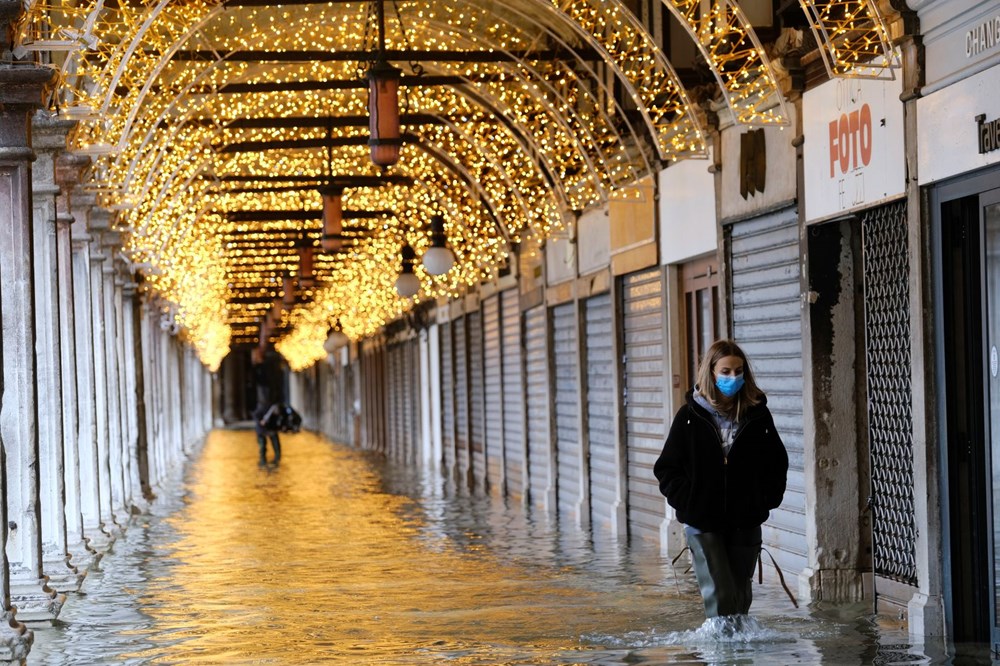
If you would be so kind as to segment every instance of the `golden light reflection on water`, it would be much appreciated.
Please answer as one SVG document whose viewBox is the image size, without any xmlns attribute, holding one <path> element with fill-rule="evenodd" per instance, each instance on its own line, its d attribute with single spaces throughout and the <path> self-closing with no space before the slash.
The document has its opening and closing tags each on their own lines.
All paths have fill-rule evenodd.
<svg viewBox="0 0 1000 666">
<path fill-rule="evenodd" d="M 589 664 L 833 664 L 878 663 L 880 641 L 891 647 L 894 663 L 929 663 L 913 648 L 914 662 L 897 656 L 908 639 L 863 624 L 866 605 L 832 613 L 792 608 L 778 585 L 755 587 L 754 617 L 760 620 L 761 632 L 726 639 L 704 631 L 702 607 L 691 574 L 674 570 L 656 548 L 621 544 L 536 516 L 494 498 L 457 493 L 431 471 L 340 446 L 308 433 L 284 436 L 281 468 L 259 469 L 253 431 L 215 431 L 192 463 L 184 485 L 166 488 L 150 514 L 139 516 L 88 576 L 80 594 L 71 594 L 55 627 L 37 627 L 28 665 L 90 666 L 109 663 L 152 664 L 546 665 Z"/>
<path fill-rule="evenodd" d="M 262 470 L 256 466 L 256 445 L 251 432 L 213 432 L 194 471 L 187 508 L 169 519 L 180 536 L 169 556 L 173 561 L 170 578 L 155 581 L 140 602 L 156 624 L 170 632 L 162 639 L 172 645 L 172 658 L 208 660 L 259 660 L 263 663 L 310 663 L 340 658 L 358 663 L 416 663 L 423 651 L 431 664 L 433 653 L 454 651 L 450 663 L 475 663 L 483 654 L 464 662 L 460 653 L 474 645 L 510 644 L 513 637 L 522 637 L 543 654 L 578 649 L 581 631 L 593 629 L 593 619 L 574 611 L 558 612 L 561 597 L 568 609 L 601 606 L 600 595 L 557 584 L 549 575 L 504 565 L 479 552 L 453 548 L 445 537 L 428 532 L 410 498 L 383 492 L 365 457 L 306 433 L 284 436 L 281 467 Z M 536 613 L 541 598 L 556 614 Z M 135 659 L 154 656 L 145 650 L 128 656 Z"/>
</svg>

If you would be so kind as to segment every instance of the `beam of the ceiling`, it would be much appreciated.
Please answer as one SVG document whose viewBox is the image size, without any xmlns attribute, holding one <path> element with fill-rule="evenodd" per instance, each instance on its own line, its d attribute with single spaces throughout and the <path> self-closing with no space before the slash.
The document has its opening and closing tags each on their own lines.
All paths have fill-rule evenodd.
<svg viewBox="0 0 1000 666">
<path fill-rule="evenodd" d="M 279 210 L 237 210 L 226 212 L 227 221 L 235 222 L 256 221 L 279 221 L 288 220 L 301 221 L 322 219 L 322 210 L 311 211 L 299 210 L 295 211 Z M 373 219 L 394 217 L 394 212 L 390 210 L 344 210 L 342 217 L 346 219 Z M 307 228 L 296 232 L 320 232 L 320 228 L 311 229 Z M 271 230 L 275 233 L 290 233 L 286 230 Z M 267 232 L 253 231 L 247 233 L 269 233 Z"/>
<path fill-rule="evenodd" d="M 317 91 L 363 89 L 369 86 L 367 80 L 359 79 L 333 79 L 321 81 L 311 80 L 269 82 L 229 83 L 215 90 L 206 89 L 200 92 L 207 94 L 226 94 Z M 400 87 L 417 86 L 421 87 L 444 86 L 455 86 L 471 83 L 490 83 L 511 79 L 509 75 L 493 73 L 481 73 L 464 76 L 444 75 L 403 75 L 400 80 Z"/>
<path fill-rule="evenodd" d="M 431 50 L 409 49 L 386 49 L 383 53 L 387 61 L 417 62 L 498 63 L 513 63 L 525 61 L 551 62 L 558 60 L 599 60 L 600 56 L 595 49 L 582 47 L 578 49 L 543 49 L 527 51 L 473 50 L 457 50 L 447 49 Z M 214 62 L 221 59 L 228 62 L 269 62 L 290 63 L 313 62 L 368 62 L 374 59 L 374 52 L 367 50 L 317 50 L 295 49 L 279 51 L 259 50 L 239 50 L 229 51 L 209 49 L 176 50 L 172 55 L 173 61 L 199 61 Z"/>
<path fill-rule="evenodd" d="M 331 148 L 364 145 L 368 144 L 369 136 L 340 137 L 326 137 L 291 140 L 255 141 L 234 142 L 216 147 L 216 152 L 221 154 L 259 152 L 271 150 L 288 150 L 322 148 Z M 416 135 L 404 132 L 401 138 L 404 144 L 417 144 L 421 141 Z"/>
<path fill-rule="evenodd" d="M 187 120 L 186 124 L 209 126 L 221 125 L 228 129 L 310 128 L 368 127 L 370 122 L 369 116 L 352 115 L 348 116 L 288 116 L 244 117 L 222 122 L 213 118 L 198 118 Z M 434 114 L 419 113 L 415 114 L 400 114 L 400 121 L 402 125 L 428 125 L 443 124 L 448 120 Z"/>
<path fill-rule="evenodd" d="M 353 175 L 320 176 L 298 175 L 277 175 L 273 174 L 261 175 L 244 175 L 230 174 L 209 179 L 225 182 L 294 182 L 328 184 L 350 188 L 378 187 L 386 184 L 406 186 L 411 186 L 414 182 L 412 177 L 396 174 L 388 174 L 375 176 Z"/>
</svg>

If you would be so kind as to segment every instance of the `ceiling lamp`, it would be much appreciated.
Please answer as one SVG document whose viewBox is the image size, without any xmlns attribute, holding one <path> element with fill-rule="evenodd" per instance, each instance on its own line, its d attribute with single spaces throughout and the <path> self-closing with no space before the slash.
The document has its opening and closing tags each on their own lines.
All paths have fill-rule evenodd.
<svg viewBox="0 0 1000 666">
<path fill-rule="evenodd" d="M 401 253 L 402 259 L 402 270 L 396 281 L 395 286 L 398 293 L 401 297 L 406 298 L 412 297 L 418 293 L 420 289 L 420 281 L 413 272 L 413 266 L 416 260 L 416 256 L 414 251 L 408 243 L 403 246 Z"/>
<path fill-rule="evenodd" d="M 343 217 L 343 187 L 328 186 L 320 189 L 323 205 L 323 230 L 321 240 L 322 249 L 328 252 L 335 252 L 342 247 Z"/>
<path fill-rule="evenodd" d="M 327 338 L 324 344 L 324 350 L 329 354 L 335 353 L 337 349 L 349 343 L 349 338 L 342 332 L 339 318 L 334 325 L 330 327 Z"/>
<path fill-rule="evenodd" d="M 431 246 L 423 255 L 422 262 L 428 274 L 433 275 L 442 275 L 448 272 L 453 266 L 455 262 L 455 255 L 447 246 L 447 239 L 444 228 L 444 215 L 436 214 L 431 217 L 431 229 L 430 234 Z"/>
<path fill-rule="evenodd" d="M 299 250 L 299 283 L 302 288 L 309 289 L 314 286 L 314 248 L 311 241 L 305 234 Z"/>
<path fill-rule="evenodd" d="M 295 280 L 294 275 L 290 273 L 283 277 L 283 295 L 282 300 L 284 307 L 289 308 L 295 303 Z"/>
<path fill-rule="evenodd" d="M 400 118 L 398 104 L 398 97 L 401 71 L 388 64 L 385 52 L 384 6 L 382 0 L 378 0 L 376 4 L 378 28 L 378 49 L 375 61 L 368 70 L 369 96 L 370 136 L 369 143 L 372 162 L 378 166 L 386 168 L 398 162 L 402 141 L 400 135 Z"/>
</svg>

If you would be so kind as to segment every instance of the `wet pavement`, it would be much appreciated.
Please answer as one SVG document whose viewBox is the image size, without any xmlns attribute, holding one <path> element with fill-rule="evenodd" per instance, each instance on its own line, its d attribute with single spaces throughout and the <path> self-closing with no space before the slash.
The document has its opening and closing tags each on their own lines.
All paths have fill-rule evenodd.
<svg viewBox="0 0 1000 666">
<path fill-rule="evenodd" d="M 692 574 L 679 562 L 675 568 L 650 545 L 609 546 L 605 539 L 537 517 L 500 499 L 457 493 L 432 471 L 384 462 L 370 453 L 339 446 L 311 433 L 284 435 L 281 467 L 258 468 L 253 431 L 214 431 L 178 486 L 134 522 L 66 604 L 55 627 L 37 628 L 28 664 L 271 664 L 434 665 L 565 664 L 888 664 L 989 663 L 989 656 L 949 658 L 943 645 L 913 645 L 901 627 L 871 618 L 869 606 L 794 609 L 775 579 L 756 586 L 752 617 L 738 630 L 706 624 Z"/>
</svg>

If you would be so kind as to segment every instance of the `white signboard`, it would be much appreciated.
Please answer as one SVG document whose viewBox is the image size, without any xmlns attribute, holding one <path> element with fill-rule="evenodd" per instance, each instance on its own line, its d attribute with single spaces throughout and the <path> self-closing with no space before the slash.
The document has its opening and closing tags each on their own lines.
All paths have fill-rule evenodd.
<svg viewBox="0 0 1000 666">
<path fill-rule="evenodd" d="M 663 264 L 679 263 L 715 250 L 717 246 L 716 203 L 714 176 L 709 171 L 712 160 L 690 159 L 674 163 L 659 173 L 660 192 L 659 202 L 660 222 L 660 259 Z"/>
<path fill-rule="evenodd" d="M 836 79 L 806 92 L 803 101 L 805 201 L 806 220 L 812 222 L 869 206 L 879 201 L 902 194 L 905 190 L 905 167 L 903 105 L 899 98 L 902 91 L 901 78 L 892 81 Z"/>
<path fill-rule="evenodd" d="M 994 67 L 917 100 L 918 172 L 920 185 L 926 184 L 1000 162 L 1000 152 L 997 148 L 997 120 L 1000 116 L 1000 67 Z"/>
</svg>

